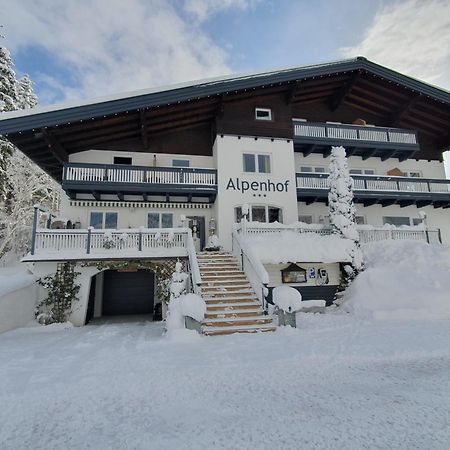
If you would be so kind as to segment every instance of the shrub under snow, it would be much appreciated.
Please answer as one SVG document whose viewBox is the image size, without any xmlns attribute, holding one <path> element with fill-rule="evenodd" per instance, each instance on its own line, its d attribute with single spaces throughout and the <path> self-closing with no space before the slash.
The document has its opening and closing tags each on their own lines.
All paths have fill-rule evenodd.
<svg viewBox="0 0 450 450">
<path fill-rule="evenodd" d="M 450 246 L 432 245 L 418 241 L 399 240 L 367 244 L 362 247 L 366 266 L 366 270 L 359 274 L 346 292 L 342 308 L 362 318 L 389 319 L 450 319 Z"/>
<path fill-rule="evenodd" d="M 302 297 L 299 291 L 292 287 L 283 285 L 274 288 L 272 293 L 273 299 L 274 304 L 279 308 L 285 312 L 294 312 L 299 311 L 302 307 Z"/>
<path fill-rule="evenodd" d="M 199 322 L 203 321 L 206 311 L 206 304 L 202 297 L 196 294 L 190 293 L 181 297 L 181 307 L 183 316 L 190 317 Z"/>
</svg>

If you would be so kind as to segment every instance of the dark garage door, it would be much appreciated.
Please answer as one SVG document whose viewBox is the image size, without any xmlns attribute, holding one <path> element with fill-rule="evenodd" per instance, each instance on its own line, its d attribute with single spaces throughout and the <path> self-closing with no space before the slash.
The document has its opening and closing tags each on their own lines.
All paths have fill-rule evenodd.
<svg viewBox="0 0 450 450">
<path fill-rule="evenodd" d="M 154 273 L 149 271 L 143 270 L 132 272 L 111 271 L 111 270 L 104 273 L 103 305 L 102 310 L 102 315 L 150 314 L 153 313 L 154 299 Z"/>
</svg>

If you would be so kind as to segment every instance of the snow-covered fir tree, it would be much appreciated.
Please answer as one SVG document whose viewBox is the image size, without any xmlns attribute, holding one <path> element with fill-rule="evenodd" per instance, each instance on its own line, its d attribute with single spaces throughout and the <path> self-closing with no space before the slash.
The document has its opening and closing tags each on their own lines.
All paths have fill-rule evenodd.
<svg viewBox="0 0 450 450">
<path fill-rule="evenodd" d="M 13 63 L 9 51 L 4 47 L 0 45 L 0 113 L 10 111 L 17 109 L 17 88 L 16 75 L 13 69 Z M 14 146 L 6 139 L 0 135 L 0 201 L 5 199 L 6 193 L 6 169 L 9 159 L 13 152 Z"/>
<path fill-rule="evenodd" d="M 32 108 L 38 104 L 37 96 L 34 94 L 32 82 L 27 73 L 17 82 L 17 109 L 27 109 Z"/>
<path fill-rule="evenodd" d="M 329 169 L 329 180 L 330 190 L 328 195 L 330 223 L 333 231 L 343 237 L 351 240 L 355 243 L 352 255 L 352 265 L 355 270 L 360 270 L 362 265 L 361 253 L 359 243 L 359 234 L 356 227 L 355 214 L 355 209 L 353 199 L 353 180 L 350 176 L 345 149 L 342 147 L 332 147 Z"/>
<path fill-rule="evenodd" d="M 52 178 L 7 140 L 0 137 L 0 259 L 5 259 L 7 254 L 13 257 L 25 253 L 30 239 L 33 216 L 33 205 L 38 202 L 43 206 L 50 209 L 56 205 L 60 190 L 59 186 Z M 18 83 L 16 80 L 12 61 L 8 51 L 2 47 L 0 54 L 1 81 L 0 90 L 3 96 L 3 112 L 19 109 L 26 109 L 33 108 L 37 103 L 37 98 L 33 91 L 32 83 L 29 77 L 25 75 Z"/>
</svg>

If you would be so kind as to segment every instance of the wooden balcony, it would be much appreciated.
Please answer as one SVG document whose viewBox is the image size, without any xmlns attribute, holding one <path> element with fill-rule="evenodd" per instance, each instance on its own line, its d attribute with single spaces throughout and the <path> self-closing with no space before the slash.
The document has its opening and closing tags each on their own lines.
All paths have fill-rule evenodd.
<svg viewBox="0 0 450 450">
<path fill-rule="evenodd" d="M 139 196 L 142 201 L 149 201 L 149 197 L 165 197 L 165 201 L 169 201 L 171 196 L 182 197 L 189 201 L 197 197 L 206 198 L 209 202 L 213 202 L 217 193 L 217 173 L 216 169 L 191 168 L 157 167 L 79 163 L 68 163 L 64 166 L 62 187 L 71 199 L 84 198 L 83 195 L 89 194 L 96 200 L 101 200 L 112 195 L 116 196 L 118 200 L 127 200 L 129 196 Z"/>
<path fill-rule="evenodd" d="M 410 130 L 369 126 L 309 122 L 293 120 L 294 132 L 294 149 L 306 156 L 312 153 L 318 153 L 326 157 L 330 155 L 332 146 L 345 146 L 347 156 L 361 156 L 364 160 L 370 157 L 380 157 L 383 161 L 392 158 L 397 158 L 401 161 L 412 157 L 420 149 L 415 131 Z"/>
<path fill-rule="evenodd" d="M 354 182 L 354 198 L 356 203 L 361 203 L 365 206 L 379 204 L 386 206 L 397 204 L 403 207 L 411 205 L 422 207 L 429 205 L 436 207 L 450 208 L 450 180 L 384 176 L 370 175 L 352 175 Z M 326 202 L 328 198 L 329 184 L 327 173 L 296 173 L 297 185 L 297 195 L 298 201 L 303 201 L 309 204 L 316 202 Z"/>
</svg>

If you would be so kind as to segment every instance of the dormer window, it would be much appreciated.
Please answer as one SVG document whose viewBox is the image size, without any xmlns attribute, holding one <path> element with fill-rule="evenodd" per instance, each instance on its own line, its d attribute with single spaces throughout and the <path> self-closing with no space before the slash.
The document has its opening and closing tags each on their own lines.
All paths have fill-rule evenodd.
<svg viewBox="0 0 450 450">
<path fill-rule="evenodd" d="M 271 121 L 272 119 L 272 113 L 271 109 L 267 108 L 261 108 L 257 107 L 256 109 L 255 107 L 255 118 L 256 120 L 267 121 Z"/>
</svg>

